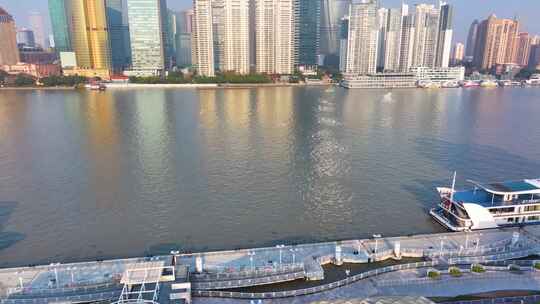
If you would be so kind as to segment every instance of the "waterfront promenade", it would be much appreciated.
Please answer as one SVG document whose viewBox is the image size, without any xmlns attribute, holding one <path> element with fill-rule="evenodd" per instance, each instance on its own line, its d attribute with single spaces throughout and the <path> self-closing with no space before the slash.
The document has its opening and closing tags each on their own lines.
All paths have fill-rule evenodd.
<svg viewBox="0 0 540 304">
<path fill-rule="evenodd" d="M 385 238 L 377 236 L 371 239 L 341 241 L 313 244 L 285 244 L 272 247 L 213 252 L 184 254 L 180 252 L 165 256 L 90 262 L 4 269 L 0 270 L 0 293 L 3 303 L 44 303 L 52 301 L 105 300 L 115 300 L 132 279 L 127 273 L 135 268 L 143 271 L 144 281 L 162 284 L 160 299 L 169 299 L 172 293 L 170 284 L 188 283 L 197 303 L 233 303 L 250 300 L 260 296 L 273 303 L 306 303 L 310 301 L 340 297 L 363 297 L 385 295 L 447 296 L 503 289 L 540 289 L 540 277 L 529 260 L 519 275 L 502 271 L 510 262 L 501 268 L 491 269 L 482 274 L 472 274 L 466 270 L 472 264 L 506 260 L 531 256 L 540 252 L 540 226 L 530 226 L 522 229 L 511 228 L 462 233 L 449 233 Z M 334 282 L 327 282 L 311 289 L 258 293 L 231 293 L 226 290 L 308 279 L 306 280 L 323 280 L 326 274 L 321 266 L 327 263 L 353 265 L 371 263 L 373 270 L 349 276 Z M 440 269 L 442 274 L 449 265 L 457 265 L 463 269 L 463 278 L 454 278 L 444 274 L 439 281 L 426 278 L 426 270 L 430 268 Z M 422 258 L 425 262 L 377 268 L 377 262 L 389 259 L 398 260 L 408 257 Z M 175 273 L 166 272 L 167 267 L 175 269 Z M 299 294 L 292 301 L 289 295 Z M 348 265 L 339 271 L 347 272 Z M 140 284 L 138 280 L 129 286 Z"/>
</svg>

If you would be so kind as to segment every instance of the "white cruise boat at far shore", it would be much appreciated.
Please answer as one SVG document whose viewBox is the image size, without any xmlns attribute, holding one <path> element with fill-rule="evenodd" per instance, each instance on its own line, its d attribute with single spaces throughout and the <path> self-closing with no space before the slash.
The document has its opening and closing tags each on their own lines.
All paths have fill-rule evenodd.
<svg viewBox="0 0 540 304">
<path fill-rule="evenodd" d="M 473 184 L 473 189 L 465 190 L 454 190 L 455 176 L 452 188 L 441 187 L 437 188 L 441 198 L 441 202 L 437 207 L 430 210 L 431 216 L 445 227 L 453 231 L 476 230 L 519 225 L 540 223 L 540 179 L 531 179 L 483 184 L 473 181 L 468 181 Z"/>
</svg>

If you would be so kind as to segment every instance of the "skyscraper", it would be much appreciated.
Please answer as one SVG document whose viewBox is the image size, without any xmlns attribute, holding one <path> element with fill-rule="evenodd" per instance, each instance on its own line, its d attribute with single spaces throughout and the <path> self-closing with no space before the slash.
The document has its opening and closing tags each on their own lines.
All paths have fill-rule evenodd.
<svg viewBox="0 0 540 304">
<path fill-rule="evenodd" d="M 384 69 L 385 57 L 385 47 L 388 22 L 388 18 L 389 10 L 386 8 L 379 8 L 377 11 L 378 38 L 377 55 L 377 69 Z"/>
<path fill-rule="evenodd" d="M 14 20 L 12 16 L 7 13 L 4 9 L 0 7 L 0 40 L 3 43 L 0 43 L 0 65 L 12 65 L 16 64 L 20 61 L 16 38 L 16 29 Z"/>
<path fill-rule="evenodd" d="M 377 20 L 378 14 L 378 5 L 376 0 L 354 0 L 350 6 L 349 13 L 348 35 L 347 46 L 347 58 L 344 73 L 349 74 L 369 74 L 376 73 L 378 40 L 378 24 Z"/>
<path fill-rule="evenodd" d="M 436 63 L 437 45 L 439 34 L 439 20 L 440 10 L 431 5 L 424 4 L 420 4 L 415 7 L 414 26 L 415 30 L 414 35 L 414 44 L 412 62 L 412 66 L 417 67 L 434 67 Z"/>
<path fill-rule="evenodd" d="M 177 21 L 175 12 L 169 9 L 167 11 L 167 28 L 166 33 L 167 39 L 167 43 L 169 47 L 169 55 L 171 58 L 173 66 L 174 65 L 176 65 L 176 52 L 177 44 L 176 46 L 177 25 Z"/>
<path fill-rule="evenodd" d="M 399 72 L 408 72 L 412 65 L 413 55 L 415 26 L 414 28 L 414 16 L 409 14 L 407 5 L 402 5 L 402 21 L 400 49 L 399 66 Z"/>
<path fill-rule="evenodd" d="M 17 36 L 16 34 L 17 40 L 17 44 L 30 47 L 34 47 L 35 45 L 35 40 L 34 35 L 32 30 L 26 28 L 22 28 L 17 31 Z"/>
<path fill-rule="evenodd" d="M 70 5 L 71 11 L 71 21 L 70 26 L 73 51 L 75 52 L 78 68 L 93 70 L 111 70 L 111 54 L 105 4 L 103 0 L 72 0 Z"/>
<path fill-rule="evenodd" d="M 385 39 L 384 44 L 384 61 L 383 70 L 388 71 L 399 71 L 400 54 L 401 40 L 402 32 L 401 34 L 403 15 L 403 9 L 389 9 L 386 20 L 385 19 L 386 24 L 385 28 L 386 32 L 384 36 Z"/>
<path fill-rule="evenodd" d="M 128 67 L 130 63 L 129 29 L 127 22 L 126 9 L 122 0 L 105 0 L 110 43 L 112 66 L 114 71 L 118 72 L 122 71 Z"/>
<path fill-rule="evenodd" d="M 164 72 L 166 60 L 164 39 L 163 16 L 167 11 L 163 9 L 165 5 L 165 0 L 131 0 L 127 1 L 129 26 L 132 64 L 130 73 L 143 76 L 160 75 Z"/>
<path fill-rule="evenodd" d="M 64 52 L 72 50 L 71 44 L 71 40 L 70 36 L 68 10 L 69 12 L 69 3 L 66 3 L 66 0 L 49 0 L 48 3 L 49 8 L 49 12 L 51 23 L 54 41 L 54 47 L 57 52 Z"/>
<path fill-rule="evenodd" d="M 212 0 L 194 0 L 193 5 L 192 42 L 192 63 L 196 68 L 199 75 L 206 76 L 215 76 L 214 53 L 214 39 L 212 13 Z"/>
<path fill-rule="evenodd" d="M 454 45 L 451 59 L 451 63 L 454 65 L 457 65 L 463 62 L 464 58 L 465 47 L 461 42 L 460 44 L 459 42 Z"/>
<path fill-rule="evenodd" d="M 191 49 L 192 39 L 191 41 L 192 28 L 193 10 L 188 10 L 175 13 L 176 17 L 176 34 L 175 38 L 176 42 L 176 62 L 177 66 L 188 66 L 192 64 L 191 55 Z"/>
<path fill-rule="evenodd" d="M 478 30 L 476 51 L 474 57 L 474 65 L 481 69 L 490 69 L 499 64 L 504 64 L 515 63 L 516 59 L 516 39 L 519 27 L 519 23 L 517 20 L 505 19 L 499 19 L 494 15 L 492 15 L 480 23 Z"/>
<path fill-rule="evenodd" d="M 478 29 L 479 24 L 478 20 L 474 20 L 470 26 L 467 38 L 465 56 L 468 61 L 473 61 L 473 59 L 475 52 L 477 44 L 476 45 L 477 41 Z"/>
<path fill-rule="evenodd" d="M 320 53 L 326 55 L 338 55 L 340 51 L 340 29 L 342 18 L 348 14 L 351 0 L 321 0 L 321 14 L 320 37 L 321 41 L 320 46 Z"/>
<path fill-rule="evenodd" d="M 320 52 L 320 37 L 321 5 L 321 1 L 305 0 L 299 0 L 298 7 L 299 12 L 298 15 L 298 30 L 297 28 L 298 36 L 298 64 L 316 65 L 318 61 L 318 56 Z"/>
<path fill-rule="evenodd" d="M 518 37 L 516 57 L 516 63 L 521 66 L 527 66 L 528 64 L 530 54 L 531 42 L 531 38 L 528 33 L 524 32 L 520 33 L 519 33 Z"/>
<path fill-rule="evenodd" d="M 218 38 L 213 42 L 217 43 L 219 51 L 219 64 L 218 69 L 224 72 L 234 72 L 240 74 L 249 74 L 250 70 L 250 41 L 249 18 L 249 0 L 213 0 L 217 5 L 221 5 L 221 14 L 218 14 L 214 20 L 218 20 L 217 31 L 214 31 L 214 35 Z"/>
<path fill-rule="evenodd" d="M 448 67 L 450 59 L 451 46 L 452 42 L 453 28 L 452 30 L 453 22 L 453 7 L 441 1 L 439 11 L 440 9 L 439 20 L 438 19 L 439 26 L 439 30 L 437 40 L 437 49 L 436 53 L 435 66 L 440 67 Z"/>
<path fill-rule="evenodd" d="M 292 74 L 294 71 L 294 67 L 297 62 L 296 54 L 297 42 L 297 28 L 296 24 L 297 20 L 297 1 L 293 0 L 255 0 L 256 46 L 256 69 L 258 73 L 279 74 Z"/>
<path fill-rule="evenodd" d="M 34 32 L 34 36 L 37 44 L 43 48 L 47 48 L 48 46 L 48 35 L 46 32 L 45 26 L 44 24 L 44 20 L 41 14 L 37 12 L 31 12 L 29 15 L 29 20 L 28 18 L 30 28 Z"/>
</svg>

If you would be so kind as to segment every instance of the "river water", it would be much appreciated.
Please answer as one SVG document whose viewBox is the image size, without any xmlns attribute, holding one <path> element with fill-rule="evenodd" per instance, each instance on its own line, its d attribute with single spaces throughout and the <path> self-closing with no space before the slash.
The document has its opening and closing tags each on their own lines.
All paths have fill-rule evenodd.
<svg viewBox="0 0 540 304">
<path fill-rule="evenodd" d="M 426 213 L 438 201 L 434 186 L 450 186 L 453 170 L 458 172 L 458 186 L 463 187 L 467 178 L 485 181 L 540 177 L 540 90 L 532 88 L 500 89 L 392 90 L 356 90 L 282 87 L 243 89 L 157 89 L 111 90 L 104 92 L 70 91 L 0 91 L 0 266 L 7 266 L 164 253 L 176 248 L 189 251 L 223 249 L 366 237 L 376 233 L 388 236 L 444 231 Z"/>
</svg>

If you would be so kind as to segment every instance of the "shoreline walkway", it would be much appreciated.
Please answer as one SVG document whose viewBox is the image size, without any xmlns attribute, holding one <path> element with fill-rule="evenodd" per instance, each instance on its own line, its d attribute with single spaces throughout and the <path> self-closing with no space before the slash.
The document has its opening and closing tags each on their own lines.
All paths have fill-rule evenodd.
<svg viewBox="0 0 540 304">
<path fill-rule="evenodd" d="M 524 228 L 507 228 L 470 232 L 430 234 L 414 236 L 341 241 L 312 244 L 288 245 L 279 245 L 272 247 L 213 252 L 168 255 L 153 257 L 101 261 L 67 264 L 53 264 L 42 266 L 0 269 L 0 303 L 41 303 L 52 296 L 69 301 L 68 297 L 109 295 L 119 291 L 127 271 L 135 266 L 142 267 L 159 264 L 163 267 L 161 275 L 154 276 L 169 290 L 169 285 L 187 282 L 193 295 L 204 295 L 203 290 L 216 290 L 261 285 L 302 279 L 321 280 L 325 275 L 321 265 L 331 263 L 338 265 L 345 263 L 366 263 L 386 260 L 390 258 L 398 260 L 404 257 L 421 257 L 432 261 L 422 267 L 453 264 L 468 264 L 525 257 L 540 253 L 540 226 L 529 226 Z M 319 295 L 345 292 L 354 286 L 370 286 L 367 282 L 384 279 L 386 275 L 391 276 L 420 270 L 411 269 L 403 270 L 397 266 L 392 266 L 390 274 L 374 272 L 377 277 L 362 278 L 358 281 L 351 280 L 330 286 L 332 290 L 317 289 L 317 294 L 293 298 L 311 298 Z M 376 286 L 389 295 L 414 291 L 406 288 L 386 286 Z M 526 273 L 537 285 L 539 280 L 535 272 Z M 214 303 L 197 297 L 197 303 Z M 175 270 L 171 273 L 165 274 L 165 266 Z M 274 303 L 294 303 L 290 301 Z M 180 279 L 179 273 L 184 273 Z"/>
</svg>

